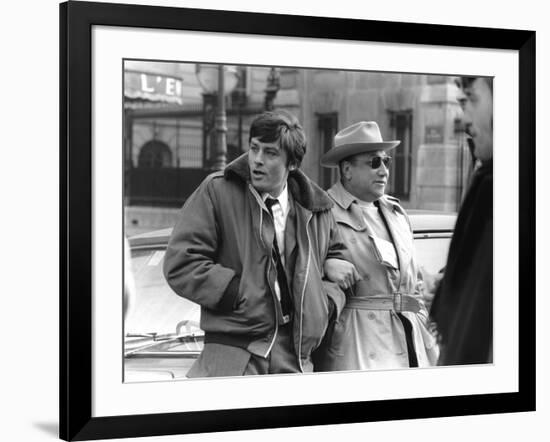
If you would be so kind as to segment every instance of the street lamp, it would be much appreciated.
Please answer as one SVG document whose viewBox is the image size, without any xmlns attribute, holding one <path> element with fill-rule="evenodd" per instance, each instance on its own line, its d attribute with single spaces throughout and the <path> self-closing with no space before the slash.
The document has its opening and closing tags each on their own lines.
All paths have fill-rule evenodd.
<svg viewBox="0 0 550 442">
<path fill-rule="evenodd" d="M 215 140 L 215 151 L 211 169 L 217 170 L 221 170 L 226 166 L 227 145 L 226 141 L 227 123 L 225 104 L 225 96 L 231 92 L 237 84 L 238 78 L 238 73 L 236 67 L 232 66 L 216 65 L 206 65 L 196 64 L 196 74 L 203 91 L 206 103 L 206 97 L 216 95 L 217 100 L 214 126 L 216 135 Z"/>
<path fill-rule="evenodd" d="M 267 85 L 265 90 L 264 109 L 271 112 L 274 108 L 274 100 L 276 95 L 280 88 L 280 75 L 278 71 L 275 67 L 271 67 L 270 71 L 267 78 Z"/>
</svg>

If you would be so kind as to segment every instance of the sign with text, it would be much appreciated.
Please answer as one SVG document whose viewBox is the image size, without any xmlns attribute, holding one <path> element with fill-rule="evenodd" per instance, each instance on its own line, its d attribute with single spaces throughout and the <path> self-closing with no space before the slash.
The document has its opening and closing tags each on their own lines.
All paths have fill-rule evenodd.
<svg viewBox="0 0 550 442">
<path fill-rule="evenodd" d="M 425 144 L 436 144 L 443 143 L 444 139 L 444 127 L 440 125 L 425 126 Z"/>
<path fill-rule="evenodd" d="M 153 74 L 133 71 L 125 71 L 124 75 L 125 97 L 133 99 L 143 99 L 158 102 L 164 102 L 178 104 L 182 104 L 182 79 L 180 78 L 157 74 Z"/>
</svg>

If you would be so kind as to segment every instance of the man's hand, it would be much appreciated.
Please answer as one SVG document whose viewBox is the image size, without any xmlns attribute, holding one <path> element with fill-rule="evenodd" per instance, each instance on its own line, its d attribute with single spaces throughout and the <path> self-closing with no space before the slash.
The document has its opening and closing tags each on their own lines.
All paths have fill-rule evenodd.
<svg viewBox="0 0 550 442">
<path fill-rule="evenodd" d="M 353 264 L 344 260 L 333 258 L 325 260 L 324 267 L 324 271 L 327 279 L 338 284 L 341 289 L 346 290 L 354 285 L 358 281 L 362 279 Z"/>
<path fill-rule="evenodd" d="M 418 277 L 418 282 L 419 290 L 423 298 L 427 310 L 429 311 L 436 291 L 443 277 L 443 273 L 441 270 L 439 273 L 433 274 L 429 273 L 425 268 L 421 266 Z"/>
</svg>

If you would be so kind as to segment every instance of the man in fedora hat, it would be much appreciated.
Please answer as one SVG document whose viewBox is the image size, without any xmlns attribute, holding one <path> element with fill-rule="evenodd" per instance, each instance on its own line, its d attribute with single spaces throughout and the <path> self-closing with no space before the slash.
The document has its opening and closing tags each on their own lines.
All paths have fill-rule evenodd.
<svg viewBox="0 0 550 442">
<path fill-rule="evenodd" d="M 417 279 L 418 269 L 414 255 L 412 230 L 407 215 L 397 199 L 385 194 L 391 160 L 387 152 L 399 146 L 400 141 L 383 141 L 377 122 L 366 122 L 362 121 L 345 128 L 336 134 L 333 148 L 322 157 L 321 164 L 326 167 L 339 167 L 341 180 L 329 189 L 328 193 L 335 203 L 332 210 L 352 260 L 361 278 L 349 290 L 345 308 L 335 325 L 331 338 L 327 341 L 315 368 L 322 371 L 399 368 L 435 365 L 438 355 L 437 344 L 426 326 L 428 315 L 421 296 L 421 285 Z"/>
</svg>

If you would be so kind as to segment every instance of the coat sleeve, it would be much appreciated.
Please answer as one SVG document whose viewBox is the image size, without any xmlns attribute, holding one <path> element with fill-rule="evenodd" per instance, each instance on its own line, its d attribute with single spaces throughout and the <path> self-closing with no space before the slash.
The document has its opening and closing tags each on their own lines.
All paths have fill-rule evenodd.
<svg viewBox="0 0 550 442">
<path fill-rule="evenodd" d="M 221 265 L 216 261 L 219 239 L 219 229 L 213 195 L 213 178 L 207 178 L 189 198 L 183 207 L 169 242 L 165 256 L 163 269 L 166 280 L 172 289 L 179 295 L 209 309 L 233 310 L 238 293 L 238 276 L 233 269 Z"/>
<path fill-rule="evenodd" d="M 419 303 L 420 307 L 418 314 L 424 324 L 428 325 L 429 321 L 429 314 L 425 302 L 425 289 L 423 281 L 421 272 L 417 272 L 416 277 L 417 275 L 417 282 L 416 280 L 414 295 Z"/>
<path fill-rule="evenodd" d="M 329 242 L 327 255 L 325 259 L 336 258 L 352 262 L 347 248 L 343 240 L 331 210 L 329 213 Z M 324 278 L 323 283 L 326 292 L 329 298 L 334 304 L 336 310 L 334 318 L 338 318 L 345 305 L 346 299 L 345 294 L 338 284 L 325 279 Z"/>
<path fill-rule="evenodd" d="M 418 266 L 418 263 L 416 255 L 416 251 L 413 246 L 411 263 L 412 267 L 412 273 L 414 276 L 414 292 L 412 293 L 416 298 L 420 306 L 420 310 L 417 314 L 422 321 L 424 325 L 429 325 L 429 314 L 426 305 L 425 301 L 426 297 L 426 290 L 424 282 L 424 278 L 422 272 Z M 411 237 L 413 234 L 412 227 L 408 215 L 403 211 L 406 220 L 410 231 Z M 414 238 L 411 238 L 411 240 L 414 245 Z"/>
</svg>

